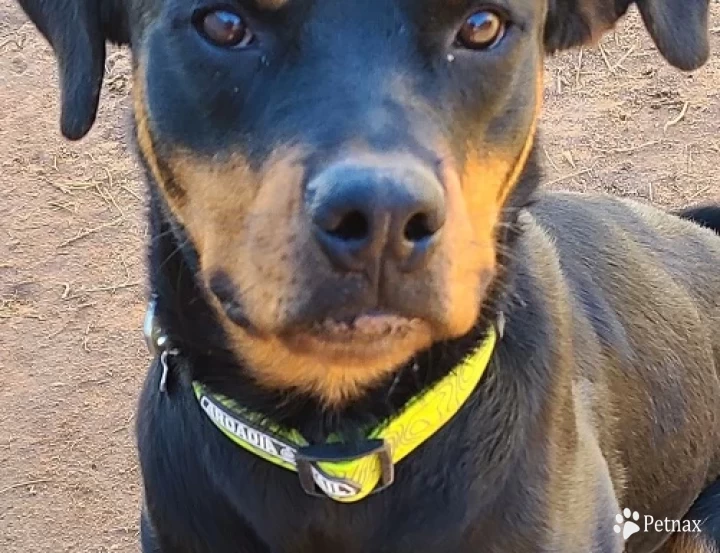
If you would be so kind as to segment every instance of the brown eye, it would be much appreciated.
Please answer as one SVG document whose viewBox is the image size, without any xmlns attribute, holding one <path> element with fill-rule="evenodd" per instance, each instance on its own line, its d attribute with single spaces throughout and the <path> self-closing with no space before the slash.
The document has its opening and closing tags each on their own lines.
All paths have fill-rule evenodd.
<svg viewBox="0 0 720 553">
<path fill-rule="evenodd" d="M 458 34 L 458 41 L 461 46 L 471 49 L 478 50 L 485 50 L 491 48 L 499 43 L 505 35 L 506 29 L 506 22 L 502 16 L 494 12 L 485 10 L 474 13 L 465 21 Z"/>
<path fill-rule="evenodd" d="M 218 46 L 229 48 L 242 48 L 248 46 L 253 40 L 254 36 L 245 23 L 241 16 L 233 12 L 226 10 L 216 10 L 203 13 L 196 19 L 196 26 L 202 35 L 209 41 Z"/>
</svg>

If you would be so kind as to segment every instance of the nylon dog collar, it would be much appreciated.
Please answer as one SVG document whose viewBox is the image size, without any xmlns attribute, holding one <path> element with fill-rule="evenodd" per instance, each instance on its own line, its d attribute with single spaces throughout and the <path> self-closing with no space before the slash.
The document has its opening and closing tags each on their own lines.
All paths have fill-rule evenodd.
<svg viewBox="0 0 720 553">
<path fill-rule="evenodd" d="M 462 363 L 432 387 L 410 400 L 399 413 L 369 431 L 362 442 L 345 443 L 340 436 L 331 436 L 325 444 L 311 445 L 297 430 L 280 427 L 259 414 L 247 410 L 229 398 L 214 393 L 200 382 L 193 382 L 193 390 L 203 412 L 228 439 L 245 450 L 275 465 L 298 473 L 302 488 L 310 495 L 329 498 L 342 503 L 357 502 L 390 486 L 394 479 L 394 466 L 439 431 L 460 410 L 480 381 L 492 357 L 500 328 L 491 327 L 486 338 Z M 162 388 L 167 377 L 167 351 L 177 355 L 177 350 L 169 350 L 168 340 L 157 324 L 154 315 L 154 303 L 150 302 L 144 329 L 151 351 L 163 359 Z"/>
</svg>

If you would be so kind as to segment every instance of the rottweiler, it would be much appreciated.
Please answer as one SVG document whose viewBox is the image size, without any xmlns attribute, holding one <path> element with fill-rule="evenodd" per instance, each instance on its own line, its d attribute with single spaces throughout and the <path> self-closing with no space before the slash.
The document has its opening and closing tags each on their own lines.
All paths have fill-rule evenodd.
<svg viewBox="0 0 720 553">
<path fill-rule="evenodd" d="M 141 538 L 144 553 L 717 553 L 720 542 L 720 236 L 720 207 L 706 205 L 674 215 L 616 197 L 541 192 L 536 130 L 542 95 L 543 59 L 553 52 L 596 41 L 635 5 L 661 54 L 682 71 L 700 67 L 708 57 L 708 0 L 62 0 L 19 0 L 24 9 L 52 45 L 59 61 L 63 135 L 81 139 L 94 122 L 102 82 L 106 42 L 130 45 L 133 53 L 134 135 L 149 187 L 151 301 L 145 331 L 155 356 L 140 398 L 136 432 L 144 487 Z"/>
</svg>

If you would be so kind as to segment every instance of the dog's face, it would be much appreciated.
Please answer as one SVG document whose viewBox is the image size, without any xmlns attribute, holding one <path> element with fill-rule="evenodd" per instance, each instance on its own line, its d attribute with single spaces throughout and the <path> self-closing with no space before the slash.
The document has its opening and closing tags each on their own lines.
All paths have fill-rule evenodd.
<svg viewBox="0 0 720 553">
<path fill-rule="evenodd" d="M 628 7 L 630 0 L 241 0 L 219 3 L 212 0 L 106 0 L 99 9 L 92 0 L 65 0 L 59 4 L 84 6 L 92 13 L 81 23 L 101 38 L 132 43 L 135 58 L 134 101 L 138 146 L 169 211 L 198 257 L 198 274 L 237 352 L 260 382 L 274 388 L 301 388 L 334 405 L 361 392 L 432 343 L 460 336 L 473 328 L 489 286 L 498 271 L 498 236 L 507 211 L 519 207 L 509 201 L 531 151 L 542 91 L 542 66 L 545 52 L 590 41 L 612 26 Z M 701 64 L 707 55 L 706 32 L 707 0 L 645 0 L 639 7 L 661 51 L 673 63 L 686 69 Z M 97 38 L 91 38 L 90 51 L 80 62 L 64 51 L 68 31 L 54 29 L 47 3 L 25 0 L 21 3 L 55 45 L 63 65 L 63 129 L 68 136 L 84 135 L 93 120 L 97 90 L 81 84 L 97 82 Z"/>
<path fill-rule="evenodd" d="M 258 0 L 231 9 L 180 0 L 164 1 L 136 51 L 135 104 L 140 148 L 174 216 L 182 225 L 198 255 L 201 280 L 211 295 L 237 348 L 260 379 L 272 386 L 301 386 L 321 390 L 329 401 L 337 401 L 383 376 L 434 341 L 461 336 L 474 325 L 486 289 L 495 274 L 495 235 L 506 198 L 530 152 L 541 87 L 543 2 L 507 1 L 477 9 L 465 2 L 438 0 L 348 1 Z"/>
</svg>

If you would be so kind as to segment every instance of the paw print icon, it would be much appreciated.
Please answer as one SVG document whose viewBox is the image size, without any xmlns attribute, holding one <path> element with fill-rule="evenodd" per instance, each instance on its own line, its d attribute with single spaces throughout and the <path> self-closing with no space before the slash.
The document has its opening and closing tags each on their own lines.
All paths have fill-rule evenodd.
<svg viewBox="0 0 720 553">
<path fill-rule="evenodd" d="M 621 514 L 616 515 L 615 519 L 617 523 L 613 528 L 615 533 L 622 534 L 623 540 L 628 540 L 633 535 L 640 531 L 640 527 L 637 523 L 641 517 L 638 512 L 625 508 Z"/>
</svg>

